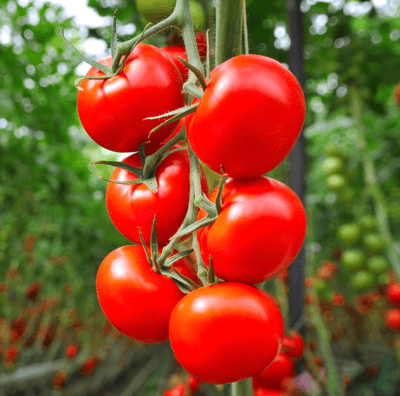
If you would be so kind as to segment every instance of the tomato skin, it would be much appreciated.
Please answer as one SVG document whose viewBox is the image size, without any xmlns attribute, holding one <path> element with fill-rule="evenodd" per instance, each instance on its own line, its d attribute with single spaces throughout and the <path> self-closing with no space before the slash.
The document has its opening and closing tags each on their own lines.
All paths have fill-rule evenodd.
<svg viewBox="0 0 400 396">
<path fill-rule="evenodd" d="M 191 374 L 203 382 L 215 384 L 229 383 L 251 377 L 261 372 L 276 356 L 282 343 L 284 326 L 281 314 L 276 304 L 268 294 L 256 287 L 239 283 L 227 282 L 199 288 L 186 295 L 175 307 L 171 315 L 169 326 L 170 342 L 176 357 L 180 364 Z"/>
<path fill-rule="evenodd" d="M 294 332 L 291 336 L 284 337 L 284 341 L 282 347 L 285 345 L 285 339 L 288 341 L 286 341 L 290 346 L 290 347 L 286 353 L 286 355 L 292 358 L 297 359 L 301 358 L 303 354 L 305 346 L 303 338 L 298 332 Z"/>
<path fill-rule="evenodd" d="M 191 146 L 198 157 L 214 171 L 221 173 L 221 169 L 231 177 L 238 178 L 247 178 L 261 175 L 275 168 L 289 153 L 299 136 L 305 117 L 305 99 L 300 85 L 291 72 L 278 62 L 270 58 L 259 55 L 241 55 L 230 59 L 220 65 L 211 72 L 210 80 L 199 103 L 193 122 L 187 126 L 187 135 Z"/>
<path fill-rule="evenodd" d="M 262 387 L 270 389 L 281 389 L 283 383 L 285 379 L 294 377 L 294 364 L 291 360 L 288 355 L 283 353 L 279 353 L 271 364 L 259 374 L 253 377 L 253 388 Z"/>
<path fill-rule="evenodd" d="M 146 257 L 143 247 L 139 245 L 122 246 L 108 254 L 100 265 L 96 279 L 96 288 L 100 305 L 107 319 L 121 332 L 133 339 L 148 343 L 160 343 L 168 340 L 168 321 L 173 308 L 184 295 L 172 280 L 153 271 Z"/>
<path fill-rule="evenodd" d="M 163 48 L 163 50 L 172 60 L 177 67 L 181 75 L 183 81 L 185 82 L 188 78 L 189 71 L 188 68 L 177 58 L 181 58 L 187 61 L 188 61 L 186 51 L 184 47 L 180 46 L 168 46 Z"/>
<path fill-rule="evenodd" d="M 224 280 L 252 284 L 260 283 L 276 276 L 290 265 L 298 253 L 305 238 L 306 226 L 306 216 L 304 208 L 300 200 L 291 189 L 279 181 L 265 177 L 251 179 L 229 179 L 224 188 L 222 196 L 224 204 L 217 220 L 211 225 L 199 231 L 199 244 L 204 262 L 208 265 L 210 255 L 212 256 L 214 269 L 216 276 Z M 217 194 L 216 188 L 210 196 L 210 200 L 214 202 Z M 205 216 L 204 211 L 199 211 L 199 219 Z"/>
<path fill-rule="evenodd" d="M 146 153 L 151 153 L 157 150 L 161 142 L 167 139 L 178 123 L 172 123 L 165 126 L 156 131 L 149 136 L 150 131 L 164 120 L 145 120 L 145 118 L 160 115 L 183 106 L 182 85 L 182 80 L 176 67 L 168 56 L 159 49 L 153 46 L 145 44 L 138 44 L 129 56 L 122 73 L 107 80 L 94 80 L 84 79 L 80 84 L 77 103 L 79 116 L 84 129 L 97 144 L 109 150 L 119 152 L 132 152 L 137 151 L 140 144 L 147 141 L 151 141 L 146 146 Z M 104 74 L 97 69 L 92 67 L 88 72 L 87 76 L 100 76 Z M 99 61 L 99 63 L 110 66 L 112 61 L 110 56 Z"/>
<path fill-rule="evenodd" d="M 397 308 L 394 308 L 387 310 L 385 314 L 385 320 L 387 327 L 391 330 L 396 331 L 400 331 L 400 310 Z"/>
<path fill-rule="evenodd" d="M 386 293 L 387 299 L 390 302 L 394 304 L 400 304 L 400 284 L 399 284 L 395 282 L 392 282 L 388 285 Z"/>
<path fill-rule="evenodd" d="M 133 242 L 140 243 L 138 228 L 140 226 L 146 244 L 149 244 L 153 219 L 155 214 L 157 218 L 157 235 L 159 244 L 164 245 L 168 243 L 169 239 L 177 231 L 185 217 L 188 207 L 190 184 L 190 166 L 188 150 L 181 150 L 171 154 L 162 161 L 156 171 L 158 190 L 154 193 L 144 184 L 125 185 L 109 182 L 106 194 L 106 204 L 111 219 L 116 228 L 127 238 Z M 129 172 L 120 168 L 116 168 L 111 175 L 111 180 L 126 181 L 137 180 L 136 176 Z M 141 169 L 140 156 L 136 152 L 122 161 Z M 207 182 L 203 172 L 202 177 L 202 190 L 207 193 Z"/>
</svg>

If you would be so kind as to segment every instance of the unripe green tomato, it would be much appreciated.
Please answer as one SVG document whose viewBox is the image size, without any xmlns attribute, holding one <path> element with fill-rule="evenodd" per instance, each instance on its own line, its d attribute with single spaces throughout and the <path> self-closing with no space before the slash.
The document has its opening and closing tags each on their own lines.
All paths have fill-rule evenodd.
<svg viewBox="0 0 400 396">
<path fill-rule="evenodd" d="M 193 26 L 195 31 L 199 31 L 205 29 L 206 23 L 206 15 L 202 5 L 197 1 L 190 1 L 190 9 L 193 22 Z"/>
<path fill-rule="evenodd" d="M 365 254 L 364 253 L 361 249 L 346 249 L 342 254 L 341 258 L 341 262 L 345 268 L 346 268 L 351 271 L 356 271 L 362 268 L 365 262 L 366 258 Z"/>
<path fill-rule="evenodd" d="M 377 276 L 377 283 L 380 285 L 384 285 L 389 283 L 390 279 L 388 274 L 386 273 L 382 273 Z"/>
<path fill-rule="evenodd" d="M 321 297 L 321 299 L 327 302 L 331 301 L 333 296 L 333 292 L 331 290 L 327 290 L 323 292 L 320 297 Z"/>
<path fill-rule="evenodd" d="M 376 274 L 380 274 L 384 273 L 388 270 L 389 266 L 389 263 L 387 259 L 383 256 L 375 256 L 368 259 L 367 264 L 368 269 L 372 272 Z"/>
<path fill-rule="evenodd" d="M 328 188 L 334 191 L 338 191 L 342 190 L 346 187 L 347 183 L 347 180 L 345 176 L 341 174 L 332 174 L 327 177 L 327 182 Z"/>
<path fill-rule="evenodd" d="M 338 238 L 343 242 L 348 244 L 351 245 L 355 244 L 360 239 L 361 233 L 360 227 L 355 223 L 350 223 L 348 224 L 343 225 L 338 229 L 337 234 Z"/>
<path fill-rule="evenodd" d="M 322 280 L 316 280 L 314 283 L 314 290 L 318 295 L 322 295 L 324 293 L 328 291 L 329 287 L 328 283 Z"/>
<path fill-rule="evenodd" d="M 379 253 L 383 252 L 385 245 L 385 243 L 381 235 L 377 233 L 370 233 L 364 236 L 364 245 L 367 251 L 371 253 Z"/>
<path fill-rule="evenodd" d="M 363 271 L 359 271 L 353 275 L 353 277 L 351 281 L 354 288 L 358 291 L 365 291 L 369 290 L 374 287 L 375 283 L 375 278 L 374 274 L 369 271 L 365 270 L 361 270 Z"/>
<path fill-rule="evenodd" d="M 340 149 L 336 144 L 332 143 L 329 143 L 325 145 L 324 149 L 323 149 L 325 154 L 328 156 L 335 156 L 339 155 L 341 150 Z"/>
<path fill-rule="evenodd" d="M 361 217 L 358 222 L 363 231 L 367 232 L 371 232 L 375 231 L 377 225 L 377 221 L 376 217 L 369 215 L 365 215 Z"/>
<path fill-rule="evenodd" d="M 343 161 L 340 157 L 334 156 L 329 156 L 331 157 L 326 158 L 324 162 L 322 164 L 322 168 L 325 173 L 329 175 L 330 174 L 338 173 L 342 171 L 344 166 L 344 162 Z"/>
<path fill-rule="evenodd" d="M 136 0 L 136 4 L 138 12 L 148 21 L 153 23 L 161 20 L 165 18 L 170 15 L 174 8 L 175 4 L 175 0 Z"/>
<path fill-rule="evenodd" d="M 347 204 L 351 203 L 354 199 L 355 195 L 354 190 L 349 187 L 346 188 L 338 192 L 338 201 L 342 204 Z"/>
</svg>

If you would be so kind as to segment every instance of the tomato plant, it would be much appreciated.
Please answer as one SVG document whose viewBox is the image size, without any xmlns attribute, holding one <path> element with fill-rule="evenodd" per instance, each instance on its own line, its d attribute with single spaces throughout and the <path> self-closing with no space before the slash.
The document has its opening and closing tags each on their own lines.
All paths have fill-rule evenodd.
<svg viewBox="0 0 400 396">
<path fill-rule="evenodd" d="M 108 150 L 120 152 L 130 152 L 137 151 L 141 143 L 149 142 L 146 146 L 146 154 L 156 151 L 162 142 L 171 135 L 178 122 L 169 124 L 159 129 L 150 135 L 150 131 L 159 124 L 161 120 L 146 120 L 147 117 L 154 117 L 176 109 L 183 105 L 182 86 L 182 80 L 176 67 L 168 56 L 161 50 L 153 46 L 145 44 L 138 44 L 128 57 L 121 73 L 108 79 L 83 79 L 78 89 L 78 113 L 84 129 L 95 142 Z M 105 75 L 92 66 L 86 76 L 100 77 Z M 99 61 L 99 63 L 110 66 L 112 61 L 110 56 Z"/>
<path fill-rule="evenodd" d="M 279 350 L 283 339 L 283 320 L 277 305 L 267 293 L 255 287 L 239 283 L 226 282 L 199 288 L 188 294 L 176 305 L 172 312 L 169 325 L 170 342 L 177 360 L 188 372 L 203 382 L 218 384 L 233 382 L 256 375 L 272 362 Z"/>
<path fill-rule="evenodd" d="M 162 161 L 155 172 L 158 188 L 156 192 L 152 192 L 145 184 L 132 184 L 128 185 L 109 182 L 106 194 L 107 208 L 112 222 L 121 233 L 132 242 L 141 243 L 138 230 L 140 226 L 145 242 L 149 245 L 153 219 L 156 214 L 157 221 L 157 236 L 159 244 L 165 245 L 179 228 L 185 216 L 188 207 L 190 183 L 189 176 L 190 171 L 188 150 L 182 150 L 171 153 Z M 111 180 L 122 182 L 135 180 L 138 178 L 133 173 L 117 167 L 111 175 Z M 140 169 L 141 165 L 139 154 L 135 153 L 122 161 Z M 202 190 L 207 193 L 207 182 L 203 172 L 202 179 Z"/>
<path fill-rule="evenodd" d="M 305 238 L 306 226 L 306 217 L 302 203 L 292 190 L 282 183 L 271 178 L 259 177 L 251 179 L 232 179 L 227 182 L 222 193 L 223 206 L 217 220 L 210 226 L 199 231 L 199 242 L 203 259 L 207 265 L 211 255 L 216 276 L 227 281 L 234 281 L 252 284 L 260 283 L 277 275 L 288 267 L 297 255 Z M 214 190 L 209 199 L 215 201 L 218 190 Z M 205 213 L 200 211 L 199 218 L 205 217 Z"/>
<path fill-rule="evenodd" d="M 221 173 L 221 169 L 231 177 L 240 178 L 247 178 L 261 175 L 275 168 L 289 153 L 299 136 L 305 117 L 305 102 L 303 93 L 297 80 L 282 64 L 270 58 L 258 55 L 242 55 L 230 59 L 215 68 L 211 73 L 209 82 L 200 101 L 193 120 L 187 127 L 187 134 L 189 142 L 197 156 L 214 171 Z"/>
<path fill-rule="evenodd" d="M 185 48 L 181 46 L 177 45 L 175 46 L 168 46 L 163 48 L 163 50 L 172 60 L 177 67 L 181 75 L 183 81 L 186 81 L 188 77 L 188 72 L 189 74 L 188 68 L 178 59 L 181 58 L 187 61 L 188 61 Z"/>
<path fill-rule="evenodd" d="M 400 331 L 400 310 L 396 308 L 391 308 L 386 312 L 385 316 L 385 320 L 387 327 L 391 330 L 396 331 Z"/>
<path fill-rule="evenodd" d="M 184 295 L 173 281 L 166 276 L 156 273 L 148 261 L 143 247 L 138 245 L 120 247 L 107 255 L 101 264 L 97 273 L 96 284 L 97 293 L 101 308 L 108 319 L 117 329 L 129 337 L 142 342 L 153 343 L 165 342 L 168 338 L 168 323 L 172 310 L 176 304 Z"/>
</svg>

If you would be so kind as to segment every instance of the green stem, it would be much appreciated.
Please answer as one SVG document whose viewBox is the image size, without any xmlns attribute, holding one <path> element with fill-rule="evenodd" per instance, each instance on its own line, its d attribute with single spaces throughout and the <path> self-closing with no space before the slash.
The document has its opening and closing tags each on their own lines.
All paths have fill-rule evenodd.
<svg viewBox="0 0 400 396">
<path fill-rule="evenodd" d="M 395 248 L 390 228 L 389 218 L 386 209 L 386 204 L 384 195 L 380 186 L 377 180 L 374 164 L 367 150 L 367 143 L 364 136 L 363 130 L 362 107 L 360 95 L 355 87 L 350 87 L 351 102 L 352 106 L 351 107 L 357 132 L 359 149 L 362 150 L 365 182 L 369 188 L 373 201 L 374 208 L 378 219 L 378 224 L 379 230 L 385 242 L 387 255 L 398 277 L 400 277 L 400 258 L 396 248 Z"/>
<path fill-rule="evenodd" d="M 232 383 L 231 382 L 231 386 L 232 396 L 249 396 L 253 394 L 253 390 L 251 380 L 251 378 L 240 381 Z"/>
<path fill-rule="evenodd" d="M 216 5 L 216 41 L 215 58 L 216 66 L 233 57 L 241 54 L 241 37 L 242 15 L 242 0 L 217 0 Z"/>
</svg>

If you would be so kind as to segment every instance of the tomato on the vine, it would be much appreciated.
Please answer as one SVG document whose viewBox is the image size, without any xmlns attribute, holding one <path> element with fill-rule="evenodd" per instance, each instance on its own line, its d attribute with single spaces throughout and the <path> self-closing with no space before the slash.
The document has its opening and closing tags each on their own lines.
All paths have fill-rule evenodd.
<svg viewBox="0 0 400 396">
<path fill-rule="evenodd" d="M 282 347 L 282 350 L 286 344 L 287 348 L 286 354 L 290 357 L 296 359 L 300 358 L 303 354 L 305 345 L 304 342 L 303 338 L 298 332 L 294 332 L 291 336 L 285 336 L 284 339 Z"/>
<path fill-rule="evenodd" d="M 165 342 L 168 338 L 168 324 L 171 312 L 177 303 L 184 295 L 173 281 L 166 276 L 154 272 L 148 261 L 143 247 L 139 245 L 131 245 L 118 248 L 107 255 L 99 267 L 96 280 L 97 293 L 100 305 L 107 319 L 121 332 L 131 338 L 142 342 L 153 343 Z"/>
<path fill-rule="evenodd" d="M 259 176 L 271 170 L 284 160 L 294 145 L 300 133 L 305 117 L 305 100 L 300 84 L 289 70 L 277 61 L 261 55 L 241 55 L 230 59 L 221 64 L 211 72 L 210 79 L 196 111 L 193 122 L 187 125 L 187 135 L 191 146 L 199 159 L 215 171 L 221 173 L 221 169 L 231 177 L 244 178 Z"/>
<path fill-rule="evenodd" d="M 299 252 L 305 238 L 306 226 L 306 216 L 304 208 L 299 198 L 291 189 L 279 181 L 261 176 L 253 179 L 230 179 L 226 184 L 222 193 L 223 207 L 216 221 L 211 225 L 199 231 L 199 244 L 204 262 L 208 265 L 210 255 L 212 257 L 215 275 L 223 280 L 255 284 L 273 278 L 288 267 Z M 211 201 L 215 201 L 217 193 L 216 188 L 209 197 Z M 205 217 L 205 212 L 201 210 L 198 215 L 200 219 Z"/>
<path fill-rule="evenodd" d="M 177 67 L 181 75 L 182 79 L 185 82 L 188 78 L 189 69 L 177 58 L 181 58 L 187 61 L 188 61 L 186 51 L 184 47 L 177 45 L 175 46 L 168 46 L 161 49 L 172 59 L 172 60 Z"/>
<path fill-rule="evenodd" d="M 400 331 L 400 310 L 397 308 L 394 308 L 387 310 L 385 314 L 385 320 L 387 327 L 391 330 L 396 331 Z"/>
<path fill-rule="evenodd" d="M 140 243 L 138 226 L 141 230 L 145 241 L 149 245 L 153 219 L 156 214 L 156 224 L 157 238 L 160 245 L 165 245 L 178 229 L 185 217 L 188 207 L 190 184 L 190 170 L 189 155 L 187 150 L 181 150 L 168 155 L 157 168 L 156 177 L 158 188 L 156 192 L 152 192 L 145 184 L 120 184 L 109 182 L 107 187 L 106 198 L 107 208 L 111 219 L 116 228 L 127 238 L 133 242 Z M 117 167 L 111 175 L 111 179 L 122 182 L 136 180 L 137 178 L 133 173 Z M 136 167 L 141 167 L 139 154 L 135 153 L 122 161 Z M 207 182 L 203 172 L 202 177 L 202 190 L 207 193 Z"/>
<path fill-rule="evenodd" d="M 396 282 L 392 282 L 388 285 L 387 290 L 387 292 L 386 293 L 388 301 L 389 301 L 394 304 L 400 304 L 400 284 Z"/>
<path fill-rule="evenodd" d="M 191 374 L 206 383 L 221 384 L 237 381 L 254 376 L 259 373 L 274 360 L 280 348 L 283 337 L 283 320 L 280 312 L 276 304 L 268 294 L 256 287 L 239 283 L 226 282 L 200 288 L 186 295 L 175 307 L 172 312 L 169 325 L 169 335 L 172 348 L 179 363 Z"/>
<path fill-rule="evenodd" d="M 279 353 L 271 364 L 259 374 L 253 377 L 253 385 L 255 388 L 259 387 L 263 387 L 271 389 L 281 389 L 283 383 L 285 379 L 294 377 L 294 364 L 286 353 Z"/>
<path fill-rule="evenodd" d="M 183 103 L 182 88 L 182 80 L 178 70 L 172 61 L 162 50 L 148 44 L 138 44 L 128 57 L 123 72 L 109 79 L 83 79 L 79 87 L 78 94 L 78 111 L 80 119 L 85 130 L 96 143 L 109 150 L 119 152 L 130 152 L 137 151 L 140 144 L 149 141 L 146 145 L 146 153 L 151 153 L 157 150 L 162 142 L 172 134 L 178 122 L 167 124 L 150 135 L 150 131 L 161 123 L 164 119 L 148 120 L 144 118 L 158 116 L 181 107 Z M 88 71 L 87 76 L 99 77 L 105 74 L 93 67 Z M 98 61 L 99 63 L 109 66 L 111 65 L 111 56 Z"/>
</svg>

